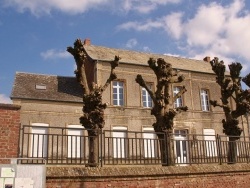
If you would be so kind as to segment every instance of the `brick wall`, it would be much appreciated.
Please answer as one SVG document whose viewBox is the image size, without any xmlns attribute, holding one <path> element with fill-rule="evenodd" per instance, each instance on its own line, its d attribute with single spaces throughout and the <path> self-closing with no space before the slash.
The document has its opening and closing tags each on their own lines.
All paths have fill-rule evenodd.
<svg viewBox="0 0 250 188">
<path fill-rule="evenodd" d="M 0 102 L 0 158 L 17 158 L 18 156 L 19 133 L 20 127 L 20 107 L 19 105 L 7 104 L 1 104 Z"/>
<path fill-rule="evenodd" d="M 46 188 L 68 188 L 72 187 L 77 188 L 116 188 L 120 187 L 125 188 L 192 188 L 239 188 L 246 188 L 250 187 L 250 164 L 220 165 L 216 164 L 204 165 L 184 166 L 179 166 L 163 167 L 159 166 L 131 167 L 111 167 L 93 168 L 65 166 L 59 167 L 47 167 L 47 175 Z"/>
</svg>

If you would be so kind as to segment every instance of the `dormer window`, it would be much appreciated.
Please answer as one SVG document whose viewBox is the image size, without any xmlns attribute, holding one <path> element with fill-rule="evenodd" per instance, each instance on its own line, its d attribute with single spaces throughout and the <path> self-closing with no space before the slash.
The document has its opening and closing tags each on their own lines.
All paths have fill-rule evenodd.
<svg viewBox="0 0 250 188">
<path fill-rule="evenodd" d="M 42 84 L 36 84 L 35 87 L 35 89 L 40 90 L 46 90 L 46 85 Z"/>
</svg>

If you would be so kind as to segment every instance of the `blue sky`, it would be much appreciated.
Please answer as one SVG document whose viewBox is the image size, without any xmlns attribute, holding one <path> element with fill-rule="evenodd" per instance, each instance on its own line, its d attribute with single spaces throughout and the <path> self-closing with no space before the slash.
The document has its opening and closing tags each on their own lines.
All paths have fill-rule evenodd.
<svg viewBox="0 0 250 188">
<path fill-rule="evenodd" d="M 72 46 L 76 38 L 90 38 L 92 44 L 103 46 L 179 56 L 190 58 L 201 59 L 206 56 L 214 57 L 218 57 L 226 63 L 237 62 L 241 62 L 243 66 L 242 76 L 250 72 L 250 2 L 246 0 L 219 0 L 215 1 L 209 0 L 69 0 L 0 0 L 0 103 L 11 103 L 9 98 L 14 80 L 15 72 L 25 72 L 67 76 L 74 76 L 74 61 L 72 56 L 66 52 L 67 46 Z"/>
</svg>

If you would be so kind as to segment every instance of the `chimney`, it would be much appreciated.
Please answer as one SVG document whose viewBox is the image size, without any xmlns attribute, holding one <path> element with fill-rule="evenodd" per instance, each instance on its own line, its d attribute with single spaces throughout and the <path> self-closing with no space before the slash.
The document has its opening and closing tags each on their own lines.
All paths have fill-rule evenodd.
<svg viewBox="0 0 250 188">
<path fill-rule="evenodd" d="M 207 56 L 203 59 L 203 61 L 208 62 L 210 62 L 210 58 L 211 57 Z"/>
<path fill-rule="evenodd" d="M 88 38 L 87 37 L 84 41 L 84 45 L 91 45 L 91 40 Z"/>
</svg>

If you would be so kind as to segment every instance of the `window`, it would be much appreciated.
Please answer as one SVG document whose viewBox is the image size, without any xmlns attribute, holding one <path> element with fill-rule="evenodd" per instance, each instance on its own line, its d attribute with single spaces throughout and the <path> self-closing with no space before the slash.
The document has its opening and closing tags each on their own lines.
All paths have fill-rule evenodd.
<svg viewBox="0 0 250 188">
<path fill-rule="evenodd" d="M 174 149 L 176 158 L 175 162 L 180 165 L 184 165 L 188 163 L 188 134 L 188 130 L 182 129 L 184 130 L 174 130 Z"/>
<path fill-rule="evenodd" d="M 216 143 L 215 130 L 213 129 L 203 129 L 204 139 L 204 140 L 206 147 L 206 156 L 210 157 L 217 156 L 217 148 Z"/>
<path fill-rule="evenodd" d="M 125 142 L 127 135 L 127 127 L 113 127 L 113 154 L 114 158 L 125 158 L 126 155 Z"/>
<path fill-rule="evenodd" d="M 31 148 L 30 153 L 30 157 L 39 157 L 37 158 L 47 157 L 47 153 L 48 153 L 47 149 L 48 137 L 48 128 L 49 124 L 41 123 L 32 123 L 31 133 L 30 142 L 30 146 Z"/>
<path fill-rule="evenodd" d="M 124 106 L 124 83 L 120 81 L 113 81 L 113 105 L 118 106 Z"/>
<path fill-rule="evenodd" d="M 68 143 L 68 148 L 67 146 L 68 152 L 68 157 L 71 158 L 81 158 L 79 157 L 83 156 L 84 148 L 84 143 L 83 130 L 83 126 L 81 125 L 68 125 L 68 129 L 69 128 L 67 132 L 68 136 L 67 135 Z"/>
<path fill-rule="evenodd" d="M 209 99 L 208 90 L 206 90 L 202 89 L 201 92 L 201 103 L 202 111 L 209 111 L 210 109 L 209 103 Z"/>
<path fill-rule="evenodd" d="M 152 99 L 149 94 L 145 88 L 142 88 L 142 97 L 143 107 L 147 108 L 151 108 L 153 106 Z M 147 86 L 151 91 L 152 89 L 152 84 L 147 84 Z"/>
<path fill-rule="evenodd" d="M 46 90 L 46 85 L 40 84 L 36 84 L 35 87 L 37 90 Z"/>
<path fill-rule="evenodd" d="M 158 140 L 156 137 L 156 133 L 155 133 L 153 128 L 143 128 L 143 136 L 144 144 L 143 142 L 144 146 L 144 157 L 147 158 L 152 158 L 156 157 L 156 152 Z"/>
<path fill-rule="evenodd" d="M 181 96 L 177 98 L 174 103 L 174 107 L 177 108 L 183 106 L 183 101 Z M 174 97 L 176 95 L 181 91 L 182 87 L 178 86 L 176 87 L 174 87 L 173 89 Z"/>
</svg>

